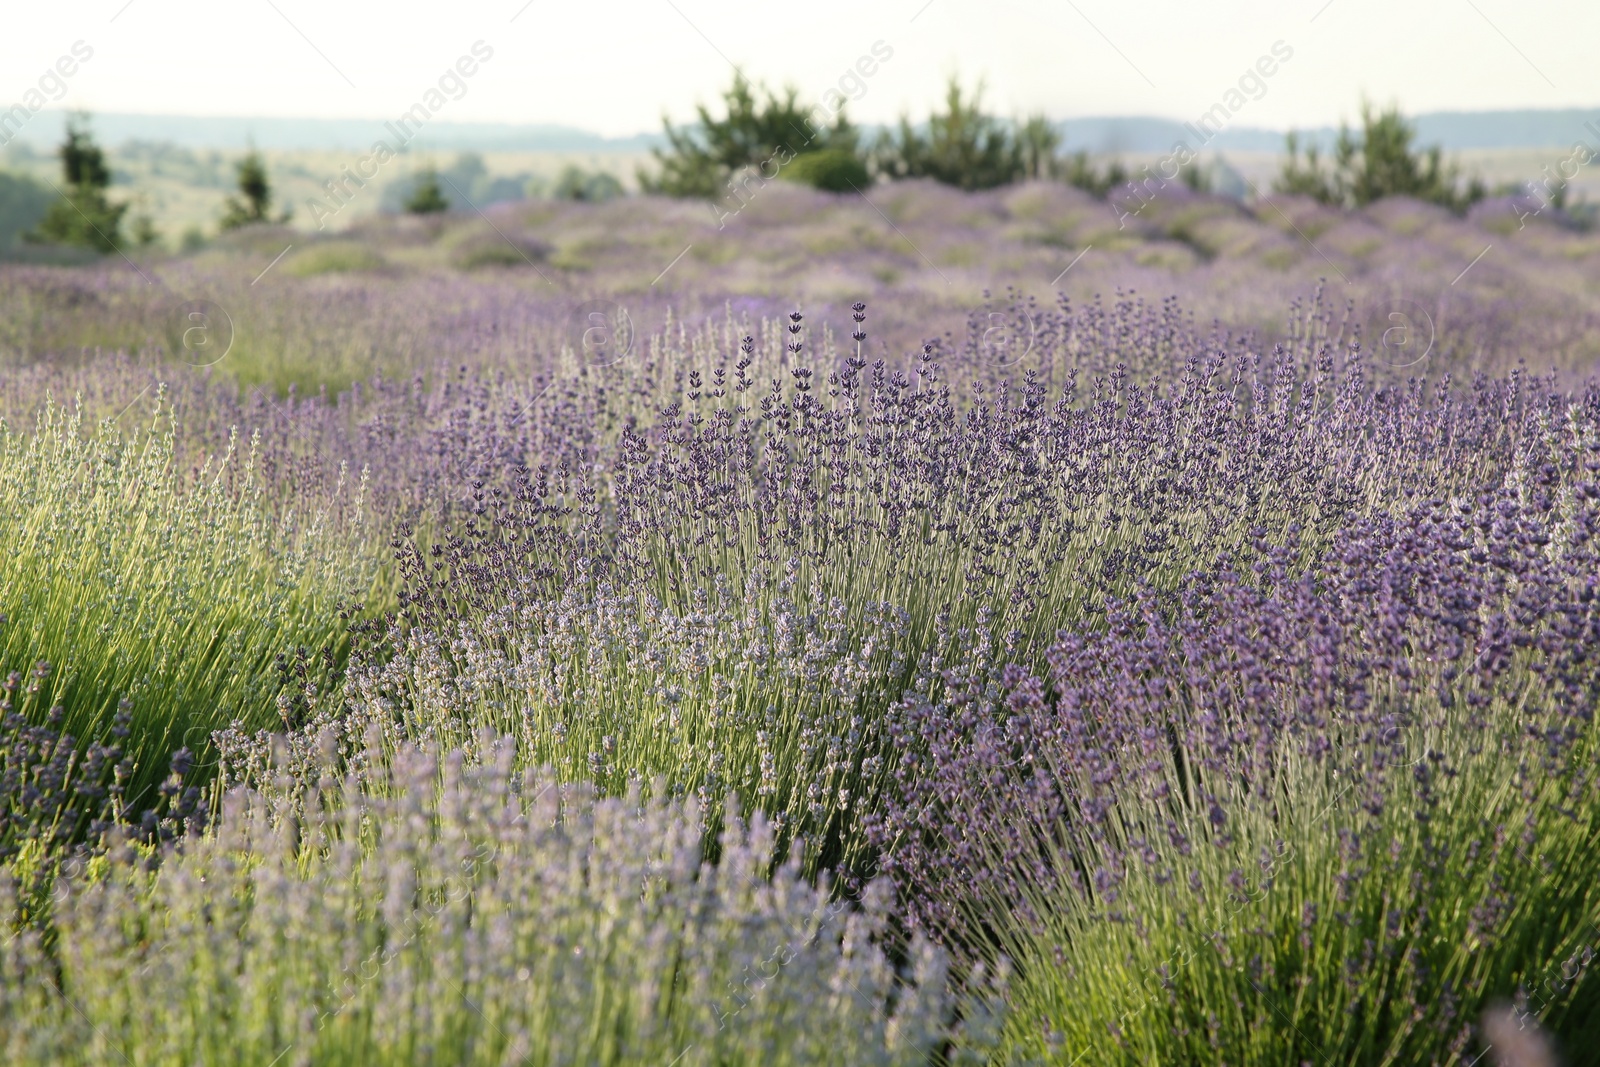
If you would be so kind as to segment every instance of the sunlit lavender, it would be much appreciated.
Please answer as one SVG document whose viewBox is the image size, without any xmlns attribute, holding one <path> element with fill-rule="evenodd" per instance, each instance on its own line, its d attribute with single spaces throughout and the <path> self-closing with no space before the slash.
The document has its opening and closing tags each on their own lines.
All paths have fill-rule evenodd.
<svg viewBox="0 0 1600 1067">
<path fill-rule="evenodd" d="M 1575 1050 L 1593 1035 L 1594 731 L 1600 387 L 1525 369 L 1402 378 L 1370 358 L 1359 318 L 1312 289 L 1271 339 L 1192 316 L 1179 301 L 993 295 L 963 322 L 921 335 L 875 299 L 767 315 L 729 302 L 690 318 L 665 311 L 621 359 L 588 359 L 536 314 L 490 301 L 450 321 L 480 340 L 433 354 L 306 394 L 126 349 L 8 367 L 0 471 L 14 522 L 0 530 L 7 745 L 0 753 L 0 841 L 11 924 L 0 1026 L 12 1062 L 250 1062 L 849 1063 L 1466 1062 L 1506 1013 Z M 994 317 L 1030 325 L 1028 349 L 995 354 L 984 331 Z"/>
</svg>

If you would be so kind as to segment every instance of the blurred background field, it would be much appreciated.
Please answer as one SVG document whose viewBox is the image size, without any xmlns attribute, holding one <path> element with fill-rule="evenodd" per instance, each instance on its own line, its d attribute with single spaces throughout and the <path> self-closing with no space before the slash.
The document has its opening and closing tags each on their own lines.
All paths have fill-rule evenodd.
<svg viewBox="0 0 1600 1067">
<path fill-rule="evenodd" d="M 190 148 L 168 142 L 130 142 L 108 150 L 116 192 L 152 218 L 166 248 L 179 250 L 186 232 L 215 233 L 223 199 L 234 187 L 234 168 L 247 150 Z M 569 166 L 609 174 L 630 185 L 636 168 L 650 158 L 647 153 L 537 152 L 469 152 L 461 170 L 470 176 L 463 191 L 480 205 L 546 195 Z M 303 203 L 308 199 L 325 195 L 322 185 L 364 153 L 341 150 L 265 150 L 261 150 L 284 205 L 299 206 L 291 223 L 299 230 L 317 229 Z M 416 152 L 386 167 L 377 180 L 378 187 L 394 182 L 397 191 L 362 197 L 340 216 L 340 225 L 386 211 L 399 211 L 398 189 L 426 165 L 446 170 L 463 161 L 460 153 L 443 151 L 435 153 Z M 51 150 L 18 141 L 0 153 L 0 169 L 39 180 L 56 181 L 59 164 Z M 10 232 L 0 234 L 0 244 L 21 229 L 20 219 L 9 223 Z"/>
<path fill-rule="evenodd" d="M 216 372 L 277 389 L 339 387 L 376 371 L 398 374 L 468 351 L 512 367 L 529 352 L 510 321 L 491 337 L 469 312 L 489 302 L 563 332 L 571 309 L 600 298 L 624 308 L 641 334 L 662 327 L 669 310 L 693 319 L 727 303 L 766 315 L 800 308 L 843 337 L 852 301 L 870 300 L 900 337 L 963 335 L 988 292 L 1002 296 L 1008 287 L 1045 304 L 1132 292 L 1175 296 L 1232 330 L 1253 330 L 1266 342 L 1281 334 L 1287 303 L 1323 282 L 1334 305 L 1350 302 L 1358 319 L 1395 298 L 1425 307 L 1435 334 L 1429 365 L 1458 371 L 1501 368 L 1532 353 L 1565 371 L 1586 372 L 1600 355 L 1600 234 L 1542 216 L 1520 225 L 1509 198 L 1489 198 L 1460 218 L 1439 207 L 1395 197 L 1350 213 L 1275 192 L 1249 203 L 1172 184 L 1135 216 L 1063 183 L 1035 182 L 972 194 L 917 180 L 873 189 L 865 195 L 827 193 L 780 181 L 762 187 L 736 215 L 700 202 L 632 195 L 597 203 L 532 199 L 424 218 L 378 212 L 380 195 L 358 195 L 338 232 L 266 224 L 218 237 L 187 253 L 135 249 L 79 266 L 0 265 L 0 355 L 14 361 L 99 349 L 144 354 L 169 346 L 173 311 L 185 300 L 212 299 L 233 316 L 234 348 Z M 581 328 L 553 343 L 581 344 Z"/>
<path fill-rule="evenodd" d="M 340 224 L 400 209 L 397 193 L 427 166 L 448 170 L 457 165 L 477 178 L 473 186 L 464 190 L 478 206 L 548 196 L 567 167 L 612 175 L 628 191 L 637 191 L 637 171 L 653 162 L 648 150 L 638 147 L 614 150 L 519 151 L 427 149 L 412 150 L 384 168 L 374 182 L 380 193 L 358 197 L 340 217 Z M 187 230 L 215 231 L 223 197 L 234 188 L 234 165 L 248 152 L 246 148 L 191 147 L 168 141 L 111 143 L 107 150 L 118 195 L 150 213 L 165 246 L 177 251 Z M 282 203 L 297 209 L 291 223 L 297 230 L 317 230 L 304 202 L 326 194 L 322 185 L 366 153 L 364 149 L 261 149 Z M 1464 148 L 1452 153 L 1466 173 L 1480 176 L 1491 188 L 1529 181 L 1563 155 L 1560 147 Z M 1256 149 L 1201 153 L 1202 166 L 1214 170 L 1230 198 L 1243 200 L 1253 196 L 1245 182 L 1266 192 L 1281 166 L 1282 150 Z M 0 170 L 41 180 L 55 181 L 59 167 L 51 145 L 19 139 L 0 151 Z M 1117 162 L 1133 173 L 1162 159 L 1164 152 L 1089 152 L 1089 160 L 1100 169 Z M 1600 201 L 1600 172 L 1586 167 L 1571 180 L 1574 201 Z M 19 219 L 0 222 L 0 245 L 24 227 Z"/>
<path fill-rule="evenodd" d="M 1225 129 L 1194 155 L 1153 150 L 1192 131 L 1157 119 L 1002 120 L 952 78 L 945 105 L 919 126 L 832 129 L 825 137 L 860 174 L 770 165 L 760 146 L 812 121 L 798 102 L 738 78 L 704 132 L 610 138 L 559 127 L 440 126 L 392 159 L 358 147 L 387 127 L 359 122 L 80 116 L 81 137 L 102 139 L 103 190 L 90 192 L 118 254 L 56 198 L 62 161 L 46 140 L 64 120 L 52 112 L 7 145 L 0 160 L 0 358 L 18 362 L 106 349 L 140 360 L 173 354 L 175 316 L 188 301 L 209 300 L 229 319 L 227 355 L 214 372 L 245 384 L 335 392 L 372 373 L 403 374 L 456 357 L 507 370 L 526 364 L 533 346 L 582 348 L 585 325 L 575 310 L 601 300 L 639 335 L 731 308 L 757 317 L 803 309 L 817 327 L 845 337 L 852 302 L 870 300 L 895 336 L 937 340 L 986 329 L 1025 363 L 1033 355 L 1032 314 L 995 331 L 991 299 L 1080 303 L 1129 293 L 1176 298 L 1220 327 L 1270 345 L 1284 336 L 1283 308 L 1321 286 L 1368 347 L 1400 337 L 1402 350 L 1375 361 L 1376 373 L 1501 371 L 1521 358 L 1581 376 L 1600 358 L 1598 169 L 1581 111 L 1434 114 L 1407 120 L 1395 109 L 1363 110 L 1350 160 L 1339 155 L 1342 132 L 1316 128 L 1289 142 L 1269 130 Z M 42 243 L 33 232 L 50 209 L 70 238 Z M 1390 314 L 1400 306 L 1418 318 L 1396 333 Z M 1362 137 L 1384 145 L 1385 158 L 1360 153 Z"/>
</svg>

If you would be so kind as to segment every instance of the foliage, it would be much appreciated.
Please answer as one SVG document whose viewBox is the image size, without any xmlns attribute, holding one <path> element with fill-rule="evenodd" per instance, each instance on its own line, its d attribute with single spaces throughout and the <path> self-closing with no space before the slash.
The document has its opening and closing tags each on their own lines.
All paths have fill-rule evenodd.
<svg viewBox="0 0 1600 1067">
<path fill-rule="evenodd" d="M 871 175 L 864 161 L 854 152 L 841 149 L 825 149 L 801 154 L 779 171 L 780 176 L 830 192 L 843 193 L 863 190 L 871 184 Z"/>
<path fill-rule="evenodd" d="M 1103 173 L 1096 170 L 1086 151 L 1080 150 L 1065 158 L 1059 165 L 1060 176 L 1069 184 L 1097 196 L 1105 196 L 1112 190 L 1120 187 L 1128 181 L 1129 175 L 1122 163 L 1117 160 L 1110 161 Z"/>
<path fill-rule="evenodd" d="M 1276 191 L 1312 197 L 1321 203 L 1353 208 L 1361 207 L 1388 196 L 1409 196 L 1439 205 L 1459 214 L 1485 196 L 1485 186 L 1476 178 L 1460 189 L 1457 166 L 1443 164 L 1441 147 L 1435 145 L 1419 154 L 1411 149 L 1416 131 L 1393 105 L 1380 113 L 1367 102 L 1362 103 L 1362 131 L 1359 138 L 1342 123 L 1330 168 L 1325 168 L 1317 145 L 1308 145 L 1302 164 L 1297 135 L 1291 131 L 1286 140 L 1287 156 L 1275 185 Z"/>
<path fill-rule="evenodd" d="M 496 268 L 535 268 L 549 258 L 551 248 L 537 239 L 522 235 L 511 236 L 492 231 L 481 232 L 462 241 L 453 253 L 452 263 L 465 271 L 487 267 Z"/>
<path fill-rule="evenodd" d="M 270 214 L 272 192 L 264 161 L 259 152 L 252 149 L 235 166 L 239 196 L 226 199 L 224 213 L 219 223 L 220 229 L 227 231 L 254 224 L 272 221 Z M 287 222 L 291 214 L 287 209 L 274 221 Z"/>
<path fill-rule="evenodd" d="M 1042 115 L 1033 115 L 1019 126 L 1015 134 L 1021 161 L 1021 173 L 1023 177 L 1035 180 L 1056 178 L 1060 171 L 1060 162 L 1058 152 L 1063 139 L 1058 128 Z"/>
<path fill-rule="evenodd" d="M 1600 396 L 1592 387 L 1579 402 L 1507 413 L 1524 423 L 1523 441 L 1501 478 L 1463 494 L 1418 495 L 1404 514 L 1354 522 L 1310 569 L 1265 544 L 1252 570 L 1196 574 L 1180 600 L 1151 594 L 1112 613 L 1106 633 L 1063 634 L 1042 677 L 1013 668 L 996 691 L 972 687 L 940 706 L 918 697 L 905 722 L 917 759 L 902 771 L 907 790 L 877 836 L 922 922 L 979 955 L 1001 949 L 1024 961 L 1013 1001 L 1017 1051 L 1114 1063 L 1221 1061 L 1265 1066 L 1322 1055 L 1338 1062 L 1424 1063 L 1469 1052 L 1473 1020 L 1494 1000 L 1538 989 L 1531 1011 L 1577 1048 L 1595 1047 L 1600 981 L 1586 970 L 1600 909 L 1600 863 L 1586 844 L 1600 827 L 1594 765 L 1600 607 L 1594 596 Z"/>
<path fill-rule="evenodd" d="M 161 236 L 151 216 L 145 212 L 134 217 L 131 235 L 136 245 L 142 248 L 148 248 L 160 243 Z"/>
<path fill-rule="evenodd" d="M 641 169 L 638 179 L 642 190 L 671 196 L 713 198 L 720 195 L 731 176 L 744 167 L 757 167 L 784 154 L 795 156 L 808 151 L 833 150 L 857 154 L 858 134 L 841 110 L 830 126 L 813 127 L 812 112 L 798 103 L 798 91 L 791 87 L 780 97 L 767 90 L 759 91 L 741 72 L 736 72 L 732 86 L 723 93 L 723 117 L 714 117 L 707 106 L 697 104 L 698 126 L 676 127 L 664 117 L 664 132 L 670 146 L 653 150 L 659 169 L 653 174 Z"/>
<path fill-rule="evenodd" d="M 1203 167 L 1197 162 L 1193 162 L 1182 169 L 1181 177 L 1186 186 L 1193 192 L 1208 193 L 1212 191 L 1215 183 L 1212 170 Z"/>
<path fill-rule="evenodd" d="M 1032 116 L 1016 128 L 1015 138 L 1022 165 L 1021 176 L 1030 179 L 1059 180 L 1098 197 L 1105 197 L 1128 182 L 1131 176 L 1122 161 L 1114 159 L 1108 162 L 1103 171 L 1096 168 L 1086 150 L 1081 149 L 1065 156 L 1058 152 L 1061 142 L 1059 130 L 1043 116 Z M 1196 164 L 1183 168 L 1183 179 L 1190 188 L 1199 191 L 1210 191 L 1205 176 Z"/>
<path fill-rule="evenodd" d="M 1593 709 L 1599 692 L 1600 387 L 1517 373 L 1427 382 L 1374 376 L 1335 308 L 1296 306 L 1278 346 L 1198 328 L 1175 302 L 989 299 L 952 330 L 917 303 L 895 330 L 867 327 L 866 304 L 825 315 L 679 322 L 600 356 L 576 342 L 595 315 L 540 296 L 539 279 L 434 274 L 410 284 L 399 267 L 386 278 L 303 285 L 285 270 L 280 304 L 240 295 L 241 332 L 371 371 L 341 396 L 275 395 L 179 368 L 159 406 L 183 413 L 164 434 L 118 436 L 113 423 L 154 384 L 147 353 L 20 361 L 1 370 L 0 411 L 31 415 L 47 396 L 83 395 L 81 420 L 112 419 L 97 435 L 74 435 L 53 406 L 32 435 L 0 436 L 1 677 L 38 685 L 0 725 L 0 833 L 22 932 L 0 945 L 0 1036 L 12 1061 L 287 1062 L 671 1061 L 940 1062 L 986 1043 L 951 1030 L 951 1011 L 1010 1045 L 996 1062 L 1471 1062 L 1485 999 L 1511 996 L 1576 1050 L 1593 1045 L 1596 992 L 1582 938 L 1598 914 Z M 6 322 L 77 317 L 146 329 L 133 272 L 13 271 Z M 140 847 L 64 859 L 52 893 L 39 889 L 71 826 L 94 825 L 126 759 L 153 807 L 98 836 Z M 194 773 L 218 759 L 217 820 L 195 826 L 186 781 L 162 775 L 172 746 L 205 738 Z M 470 221 L 439 245 L 458 256 L 504 238 Z M 371 468 L 357 523 L 338 472 Z M 973 197 L 1036 211 L 1060 196 Z M 980 999 L 1004 956 L 1004 1009 Z M 237 426 L 252 458 L 218 459 Z"/>
<path fill-rule="evenodd" d="M 617 198 L 625 193 L 622 184 L 615 176 L 600 170 L 589 172 L 575 165 L 569 165 L 560 174 L 550 194 L 553 199 L 589 202 L 601 202 Z"/>
<path fill-rule="evenodd" d="M 880 139 L 874 155 L 877 170 L 892 179 L 929 178 L 966 190 L 987 189 L 1013 182 L 1027 172 L 1024 143 L 1002 122 L 981 110 L 982 84 L 966 98 L 957 79 L 952 77 L 947 87 L 945 112 L 931 114 L 925 131 L 913 127 L 908 117 L 902 117 L 897 133 L 885 133 Z M 1041 131 L 1037 125 L 1030 127 L 1036 142 Z M 1035 152 L 1044 147 L 1041 141 L 1028 147 Z"/>
<path fill-rule="evenodd" d="M 62 704 L 45 707 L 51 697 L 53 665 L 40 659 L 27 672 L 9 671 L 0 686 L 0 879 L 10 882 L 12 891 L 0 909 L 2 928 L 50 932 L 52 894 L 62 867 L 102 856 L 109 836 L 152 846 L 205 826 L 206 816 L 202 789 L 188 781 L 193 771 L 193 754 L 185 748 L 170 754 L 170 774 L 157 792 L 131 802 L 127 788 L 138 767 L 123 749 L 131 730 L 132 703 L 123 699 L 113 717 L 86 724 L 95 733 L 81 740 L 62 730 L 68 711 Z"/>
<path fill-rule="evenodd" d="M 330 241 L 312 244 L 290 257 L 283 266 L 284 272 L 296 277 L 312 277 L 326 274 L 378 270 L 383 268 L 387 261 L 379 254 L 364 244 L 352 241 Z"/>
<path fill-rule="evenodd" d="M 47 210 L 43 218 L 28 236 L 33 241 L 91 248 L 104 253 L 118 251 L 121 239 L 119 229 L 128 204 L 112 204 L 104 194 L 112 178 L 103 151 L 93 140 L 86 115 L 76 114 L 68 119 L 65 140 L 59 150 L 65 189 Z"/>
<path fill-rule="evenodd" d="M 129 709 L 122 706 L 115 718 L 95 725 L 101 733 L 80 753 L 74 737 L 59 732 L 66 708 L 57 704 L 45 710 L 41 699 L 54 668 L 48 661 L 38 660 L 27 673 L 10 670 L 0 688 L 0 735 L 6 743 L 0 750 L 0 863 L 10 863 L 31 846 L 46 851 L 63 849 L 80 839 L 88 821 L 116 815 L 129 765 L 118 766 L 122 752 L 118 741 L 128 735 Z"/>
<path fill-rule="evenodd" d="M 62 166 L 64 183 L 70 187 L 105 189 L 111 182 L 111 172 L 105 161 L 103 150 L 95 143 L 89 130 L 87 115 L 78 114 L 69 117 L 66 129 L 66 139 L 58 151 Z"/>
<path fill-rule="evenodd" d="M 408 203 L 430 179 L 436 180 L 447 211 L 468 212 L 496 203 L 526 200 L 531 188 L 538 186 L 540 181 L 527 173 L 492 177 L 481 155 L 474 152 L 463 152 L 447 167 L 441 169 L 430 167 L 400 177 L 385 186 L 380 197 L 382 210 L 396 212 L 409 211 Z"/>
<path fill-rule="evenodd" d="M 210 733 L 237 718 L 261 726 L 284 723 L 274 701 L 282 685 L 271 674 L 275 656 L 303 644 L 339 662 L 346 640 L 335 610 L 341 601 L 361 602 L 376 588 L 372 558 L 359 550 L 361 500 L 346 503 L 348 514 L 274 515 L 253 454 L 228 453 L 187 473 L 175 465 L 175 427 L 123 434 L 110 421 L 86 434 L 79 416 L 52 405 L 43 408 L 31 435 L 0 422 L 0 495 L 6 502 L 7 520 L 0 528 L 0 606 L 10 621 L 0 631 L 0 671 L 29 672 L 40 658 L 52 664 L 38 707 L 65 706 L 67 715 L 55 728 L 82 741 L 99 736 L 124 700 L 133 711 L 122 747 L 130 764 L 126 800 L 138 807 L 165 774 L 167 755 L 186 745 L 203 765 L 210 750 Z"/>
<path fill-rule="evenodd" d="M 1040 664 L 1056 631 L 1096 620 L 1110 596 L 1130 596 L 1141 583 L 1174 590 L 1197 568 L 1242 551 L 1255 524 L 1282 538 L 1293 515 L 1318 549 L 1341 523 L 1405 488 L 1448 487 L 1507 458 L 1499 410 L 1462 410 L 1444 424 L 1416 424 L 1397 400 L 1369 406 L 1331 385 L 1331 366 L 1296 374 L 1288 360 L 1254 383 L 1241 361 L 1190 356 L 1173 388 L 1150 392 L 1128 383 L 1127 366 L 1150 374 L 1196 341 L 1172 310 L 1129 304 L 1112 310 L 1014 306 L 997 315 L 1034 317 L 1043 362 L 1064 368 L 1054 395 L 1033 375 L 1001 404 L 980 380 L 947 384 L 943 363 L 966 375 L 988 358 L 980 316 L 962 348 L 924 349 L 913 368 L 921 387 L 855 355 L 825 376 L 809 354 L 799 313 L 761 349 L 751 334 L 738 344 L 731 373 L 702 355 L 734 340 L 711 334 L 662 342 L 648 368 L 629 363 L 585 369 L 587 387 L 552 385 L 550 439 L 595 444 L 528 456 L 492 412 L 516 412 L 512 396 L 461 412 L 451 450 L 470 514 L 449 534 L 398 538 L 403 611 L 352 659 L 343 729 L 352 741 L 377 728 L 394 744 L 429 736 L 467 747 L 480 725 L 513 735 L 532 760 L 611 791 L 660 775 L 712 806 L 726 789 L 754 799 L 817 850 L 808 864 L 870 867 L 863 824 L 881 810 L 903 752 L 878 725 L 908 692 L 945 693 L 954 665 Z M 1287 433 L 1279 390 L 1314 408 Z M 1430 446 L 1392 452 L 1375 443 L 1403 431 Z M 1077 372 L 1108 376 L 1088 398 L 1077 394 Z"/>
<path fill-rule="evenodd" d="M 437 171 L 429 167 L 421 175 L 409 195 L 405 198 L 404 205 L 406 211 L 413 214 L 426 215 L 446 212 L 450 206 L 444 196 Z"/>
</svg>

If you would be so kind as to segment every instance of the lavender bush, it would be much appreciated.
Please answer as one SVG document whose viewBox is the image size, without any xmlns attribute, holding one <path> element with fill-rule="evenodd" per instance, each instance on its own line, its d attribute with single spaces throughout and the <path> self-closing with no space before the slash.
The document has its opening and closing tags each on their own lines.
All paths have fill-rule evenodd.
<svg viewBox="0 0 1600 1067">
<path fill-rule="evenodd" d="M 936 700 L 959 656 L 992 673 L 1009 661 L 1040 669 L 1060 628 L 1097 628 L 1109 601 L 1147 587 L 1176 590 L 1193 571 L 1247 555 L 1255 538 L 1283 545 L 1294 527 L 1301 556 L 1314 559 L 1342 526 L 1406 494 L 1458 491 L 1507 467 L 1536 422 L 1561 406 L 1547 382 L 1478 379 L 1472 390 L 1372 387 L 1357 352 L 1335 353 L 1326 313 L 1307 312 L 1290 348 L 1255 357 L 1219 336 L 1208 349 L 1174 310 L 1127 302 L 1112 310 L 1057 308 L 1042 344 L 1063 369 L 1054 392 L 1032 371 L 1012 383 L 985 383 L 976 340 L 928 343 L 905 374 L 852 352 L 808 356 L 801 315 L 740 339 L 728 324 L 654 343 L 647 361 L 589 371 L 590 389 L 556 393 L 550 423 L 616 426 L 617 444 L 559 457 L 484 401 L 453 425 L 445 467 L 477 472 L 447 534 L 400 536 L 401 612 L 357 658 L 346 694 L 352 740 L 376 722 L 397 742 L 426 737 L 466 746 L 482 724 L 516 735 L 532 759 L 615 790 L 660 774 L 711 804 L 725 788 L 753 798 L 819 850 L 812 862 L 870 868 L 859 820 L 878 810 L 902 753 L 882 724 L 908 688 Z M 1140 380 L 1119 362 L 1080 399 L 1076 382 L 1111 351 L 1146 369 L 1188 350 L 1172 384 Z M 946 382 L 940 350 L 969 383 L 960 390 Z"/>
<path fill-rule="evenodd" d="M 1566 978 L 1533 1013 L 1579 1048 L 1592 1046 L 1599 988 L 1585 973 L 1600 915 L 1592 841 L 1600 823 L 1594 756 L 1600 616 L 1596 604 L 1600 392 L 1592 388 L 1557 417 L 1534 415 L 1511 467 L 1494 485 L 1353 523 L 1311 569 L 1296 567 L 1293 552 L 1261 543 L 1255 571 L 1195 575 L 1174 603 L 1154 592 L 1112 616 L 1105 632 L 1063 635 L 1042 678 L 1014 666 L 997 679 L 972 678 L 943 702 L 916 693 L 901 710 L 896 730 L 913 756 L 900 768 L 898 802 L 871 831 L 919 924 L 974 955 L 1009 952 L 1028 962 L 1012 1000 L 1012 1050 L 1114 1063 L 1213 1061 L 1269 1064 L 1329 1056 L 1343 1062 L 1430 1063 L 1469 1053 L 1475 1021 L 1492 999 L 1543 985 L 1547 970 Z"/>
<path fill-rule="evenodd" d="M 342 779 L 279 780 L 264 792 L 233 791 L 216 831 L 166 848 L 156 874 L 138 857 L 115 858 L 105 872 L 62 881 L 55 905 L 55 971 L 36 938 L 20 937 L 0 946 L 0 1024 L 9 1063 L 372 1063 L 722 1064 L 735 1062 L 921 1064 L 950 1038 L 951 1014 L 942 955 L 924 940 L 912 943 L 904 981 L 886 953 L 888 895 L 874 888 L 857 908 L 831 902 L 826 888 L 807 885 L 793 863 L 774 868 L 772 829 L 766 819 L 728 817 L 717 866 L 702 865 L 696 804 L 629 796 L 608 800 L 532 771 L 516 773 L 509 741 L 482 738 L 483 763 L 411 747 Z"/>
<path fill-rule="evenodd" d="M 186 473 L 174 464 L 174 428 L 121 433 L 111 421 L 87 431 L 79 414 L 51 405 L 42 409 L 30 434 L 0 422 L 0 495 L 7 513 L 0 535 L 0 671 L 27 671 L 41 658 L 55 667 L 29 684 L 46 690 L 37 707 L 65 706 L 66 714 L 55 728 L 78 739 L 99 736 L 123 703 L 132 708 L 122 746 L 129 765 L 126 801 L 139 805 L 166 773 L 166 756 L 184 746 L 202 755 L 210 748 L 210 732 L 238 718 L 264 727 L 277 719 L 271 666 L 276 655 L 299 644 L 336 654 L 346 638 L 335 610 L 340 601 L 359 602 L 383 591 L 374 553 L 362 547 L 360 486 L 349 484 L 339 496 L 340 511 L 303 514 L 269 508 L 253 456 L 241 445 Z"/>
<path fill-rule="evenodd" d="M 128 786 L 141 768 L 123 752 L 133 721 L 131 701 L 123 700 L 109 721 L 87 723 L 94 732 L 80 741 L 61 727 L 69 718 L 65 705 L 49 705 L 53 664 L 39 659 L 26 674 L 11 670 L 0 684 L 0 867 L 13 892 L 0 907 L 0 921 L 10 928 L 48 934 L 51 920 L 51 891 L 64 861 L 81 861 L 102 855 L 104 843 L 112 832 L 150 847 L 204 827 L 207 815 L 202 788 L 187 781 L 193 770 L 193 753 L 185 748 L 170 754 L 167 779 L 147 796 L 130 798 Z"/>
</svg>

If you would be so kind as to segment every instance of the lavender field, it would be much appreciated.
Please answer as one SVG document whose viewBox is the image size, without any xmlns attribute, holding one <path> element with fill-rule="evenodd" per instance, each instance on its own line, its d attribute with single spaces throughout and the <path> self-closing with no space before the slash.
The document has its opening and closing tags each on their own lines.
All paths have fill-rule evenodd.
<svg viewBox="0 0 1600 1067">
<path fill-rule="evenodd" d="M 0 1045 L 16 1064 L 1427 1064 L 1592 1062 L 1600 1043 L 1600 787 L 1595 710 L 1600 678 L 1600 237 L 1491 198 L 1462 214 L 1401 197 L 1352 211 L 1275 193 L 1248 204 L 1173 185 L 1134 214 L 1057 181 L 971 192 L 910 180 L 854 196 L 770 182 L 734 215 L 666 197 L 498 205 L 482 213 L 373 217 L 330 237 L 261 223 L 186 255 L 129 252 L 82 264 L 0 264 L 0 911 Z"/>
</svg>

